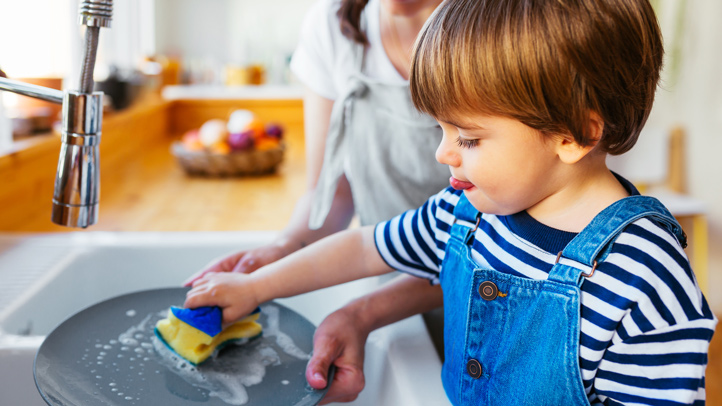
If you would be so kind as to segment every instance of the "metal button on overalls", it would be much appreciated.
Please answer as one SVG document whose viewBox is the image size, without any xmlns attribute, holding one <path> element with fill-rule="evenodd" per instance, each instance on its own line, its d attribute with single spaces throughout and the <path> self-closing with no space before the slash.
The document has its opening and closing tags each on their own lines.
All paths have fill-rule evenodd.
<svg viewBox="0 0 722 406">
<path fill-rule="evenodd" d="M 498 295 L 498 288 L 492 281 L 486 281 L 481 283 L 478 289 L 480 295 L 483 299 L 487 301 L 494 300 Z"/>
<path fill-rule="evenodd" d="M 472 359 L 467 362 L 467 372 L 472 378 L 477 379 L 482 375 L 482 369 L 481 365 L 477 360 L 473 359 Z"/>
</svg>

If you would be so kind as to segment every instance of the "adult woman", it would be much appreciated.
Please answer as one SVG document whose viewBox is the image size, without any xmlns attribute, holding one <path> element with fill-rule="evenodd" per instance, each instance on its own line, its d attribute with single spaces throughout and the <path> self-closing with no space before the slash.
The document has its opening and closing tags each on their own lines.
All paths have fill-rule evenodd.
<svg viewBox="0 0 722 406">
<path fill-rule="evenodd" d="M 304 109 L 308 184 L 307 191 L 297 204 L 289 224 L 272 244 L 230 255 L 190 278 L 187 285 L 207 272 L 251 272 L 324 237 L 346 228 L 356 213 L 362 224 L 373 224 L 420 205 L 428 197 L 448 185 L 449 169 L 435 162 L 434 152 L 443 134 L 434 119 L 417 112 L 411 103 L 408 85 L 411 50 L 418 32 L 441 0 L 321 0 L 312 7 L 305 19 L 300 42 L 290 67 L 306 87 Z M 336 314 L 319 328 L 326 340 L 315 347 L 323 346 L 326 351 L 322 359 L 317 358 L 309 364 L 324 368 L 333 360 L 337 367 L 337 374 L 327 400 L 352 400 L 363 385 L 362 362 L 363 342 L 338 345 L 344 338 L 338 338 L 346 314 Z M 424 297 L 427 293 L 438 299 L 419 302 L 440 305 L 440 289 L 406 277 L 396 289 Z M 348 363 L 337 362 L 344 354 L 344 347 L 354 353 Z M 390 155 L 401 145 L 406 153 Z M 315 368 L 310 374 L 310 381 L 318 377 Z M 325 382 L 323 376 L 314 383 Z"/>
</svg>

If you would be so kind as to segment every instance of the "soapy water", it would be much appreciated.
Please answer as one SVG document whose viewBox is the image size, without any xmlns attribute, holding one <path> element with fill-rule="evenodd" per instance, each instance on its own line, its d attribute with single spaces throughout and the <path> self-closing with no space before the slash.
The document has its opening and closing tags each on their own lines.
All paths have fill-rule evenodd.
<svg viewBox="0 0 722 406">
<path fill-rule="evenodd" d="M 153 341 L 155 350 L 163 360 L 163 364 L 168 367 L 175 374 L 191 385 L 207 390 L 211 396 L 215 396 L 232 405 L 243 405 L 249 401 L 246 387 L 258 384 L 263 380 L 267 367 L 271 365 L 280 365 L 280 359 L 275 350 L 267 346 L 259 345 L 260 341 L 245 342 L 243 350 L 231 357 L 217 356 L 217 354 L 200 366 L 195 366 L 187 362 L 165 346 L 158 338 L 154 336 Z"/>
<path fill-rule="evenodd" d="M 263 324 L 262 339 L 248 339 L 230 343 L 221 351 L 216 351 L 211 358 L 198 366 L 193 365 L 168 348 L 154 333 L 155 323 L 167 316 L 167 309 L 147 315 L 139 322 L 106 343 L 98 340 L 86 349 L 78 364 L 84 364 L 95 379 L 97 391 L 108 393 L 114 398 L 133 405 L 140 403 L 150 390 L 145 378 L 154 375 L 162 375 L 167 389 L 178 396 L 189 399 L 215 397 L 230 405 L 245 405 L 249 400 L 247 388 L 263 381 L 268 367 L 281 365 L 283 358 L 272 344 L 288 356 L 301 360 L 310 360 L 310 354 L 300 349 L 289 335 L 280 330 L 280 308 L 267 304 L 261 309 L 266 318 Z M 137 315 L 135 310 L 127 310 L 126 315 L 133 318 Z M 288 385 L 288 380 L 282 380 L 281 385 Z"/>
</svg>

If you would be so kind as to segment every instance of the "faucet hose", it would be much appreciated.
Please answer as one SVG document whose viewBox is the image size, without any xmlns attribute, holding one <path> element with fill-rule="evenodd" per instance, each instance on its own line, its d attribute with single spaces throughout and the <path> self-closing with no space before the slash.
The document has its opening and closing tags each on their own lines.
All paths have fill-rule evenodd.
<svg viewBox="0 0 722 406">
<path fill-rule="evenodd" d="M 93 76 L 98 44 L 100 27 L 110 27 L 112 19 L 113 4 L 113 0 L 82 0 L 79 6 L 79 23 L 86 26 L 84 57 L 81 73 L 80 86 L 80 92 L 91 94 L 94 87 Z"/>
<path fill-rule="evenodd" d="M 80 91 L 82 93 L 92 93 L 94 88 L 94 82 L 93 78 L 96 59 L 100 27 L 94 26 L 88 26 L 85 35 L 85 44 L 83 64 L 81 68 Z"/>
</svg>

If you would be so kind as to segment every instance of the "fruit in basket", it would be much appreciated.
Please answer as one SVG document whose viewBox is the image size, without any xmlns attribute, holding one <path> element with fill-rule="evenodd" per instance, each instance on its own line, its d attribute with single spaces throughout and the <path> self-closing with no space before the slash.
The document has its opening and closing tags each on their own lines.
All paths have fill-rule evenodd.
<svg viewBox="0 0 722 406">
<path fill-rule="evenodd" d="M 209 148 L 220 142 L 226 142 L 228 135 L 227 124 L 225 121 L 218 119 L 213 119 L 205 122 L 199 129 L 199 138 L 202 145 Z"/>
<path fill-rule="evenodd" d="M 274 149 L 279 147 L 279 143 L 278 139 L 267 137 L 263 137 L 255 140 L 255 149 L 261 151 Z"/>
<path fill-rule="evenodd" d="M 254 120 L 255 116 L 251 111 L 240 109 L 232 112 L 228 120 L 227 129 L 230 134 L 240 133 L 246 130 L 248 125 Z"/>
<path fill-rule="evenodd" d="M 173 143 L 172 152 L 187 172 L 192 175 L 198 174 L 215 176 L 242 175 L 258 175 L 273 172 L 283 159 L 284 149 L 282 144 L 283 128 L 275 123 L 265 123 L 248 110 L 235 110 L 228 121 L 216 119 L 205 122 L 200 128 L 186 132 L 178 143 Z"/>
<path fill-rule="evenodd" d="M 227 142 L 231 149 L 235 151 L 240 151 L 249 149 L 254 146 L 254 140 L 252 131 L 244 131 L 242 132 L 229 134 Z"/>
<path fill-rule="evenodd" d="M 255 118 L 244 127 L 244 131 L 251 131 L 252 137 L 253 135 L 254 140 L 258 140 L 266 135 L 264 123 L 260 119 Z"/>
<path fill-rule="evenodd" d="M 228 144 L 228 143 L 224 141 L 220 141 L 213 145 L 209 148 L 210 152 L 217 154 L 226 155 L 230 153 L 231 152 L 231 148 Z"/>
<path fill-rule="evenodd" d="M 192 152 L 206 152 L 225 155 L 233 152 L 250 151 L 266 151 L 280 148 L 284 130 L 281 125 L 274 123 L 266 124 L 248 110 L 235 110 L 227 122 L 219 119 L 208 120 L 198 129 L 194 129 L 187 132 L 181 137 L 181 144 L 184 150 Z"/>
<path fill-rule="evenodd" d="M 266 136 L 280 140 L 283 136 L 283 129 L 280 125 L 273 123 L 269 124 L 265 127 Z"/>
<path fill-rule="evenodd" d="M 204 147 L 199 138 L 199 131 L 195 129 L 194 130 L 190 130 L 183 134 L 181 141 L 184 148 L 189 151 L 203 151 Z"/>
</svg>

